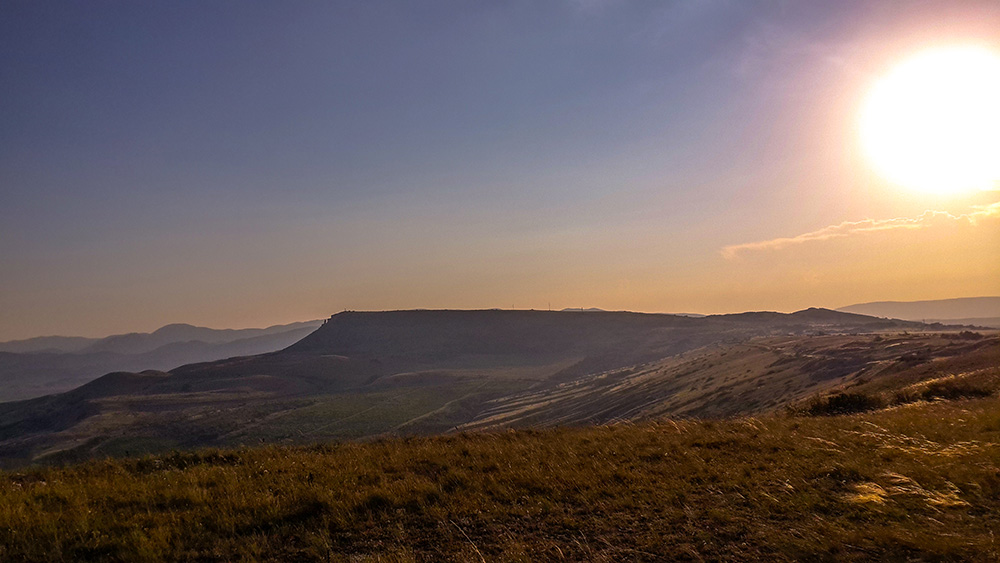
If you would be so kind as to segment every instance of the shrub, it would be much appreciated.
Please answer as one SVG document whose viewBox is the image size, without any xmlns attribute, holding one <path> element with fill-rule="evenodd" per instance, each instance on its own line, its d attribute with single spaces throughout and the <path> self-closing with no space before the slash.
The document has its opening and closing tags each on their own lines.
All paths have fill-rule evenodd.
<svg viewBox="0 0 1000 563">
<path fill-rule="evenodd" d="M 973 381 L 967 378 L 948 378 L 931 382 L 922 393 L 921 395 L 924 400 L 942 399 L 951 400 L 970 398 L 981 398 L 991 395 L 992 391 L 989 387 Z"/>
<path fill-rule="evenodd" d="M 815 416 L 828 416 L 849 414 L 876 410 L 885 406 L 884 402 L 881 398 L 860 393 L 839 393 L 816 399 L 807 407 L 808 414 Z"/>
</svg>

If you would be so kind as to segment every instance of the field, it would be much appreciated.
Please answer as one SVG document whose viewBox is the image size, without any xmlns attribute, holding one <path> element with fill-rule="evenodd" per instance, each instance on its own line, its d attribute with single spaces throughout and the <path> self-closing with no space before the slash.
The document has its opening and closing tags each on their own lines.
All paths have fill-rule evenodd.
<svg viewBox="0 0 1000 563">
<path fill-rule="evenodd" d="M 996 560 L 1000 553 L 994 531 L 1000 529 L 1000 401 L 995 395 L 986 398 L 920 401 L 875 412 L 845 416 L 778 415 L 717 421 L 665 421 L 595 427 L 510 431 L 313 446 L 200 451 L 137 459 L 113 459 L 60 468 L 35 469 L 0 474 L 0 559 L 39 561 L 274 560 L 333 561 L 742 560 Z"/>
</svg>

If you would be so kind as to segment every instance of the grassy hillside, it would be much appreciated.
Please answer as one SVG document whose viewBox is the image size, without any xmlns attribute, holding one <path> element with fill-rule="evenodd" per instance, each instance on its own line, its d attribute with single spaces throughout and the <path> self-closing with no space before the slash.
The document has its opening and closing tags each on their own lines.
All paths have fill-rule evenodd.
<svg viewBox="0 0 1000 563">
<path fill-rule="evenodd" d="M 850 560 L 998 560 L 1000 552 L 994 533 L 1000 526 L 1000 399 L 993 397 L 916 403 L 872 413 L 838 417 L 776 416 L 708 422 L 666 421 L 598 427 L 471 434 L 307 447 L 212 450 L 139 459 L 99 461 L 71 467 L 0 473 L 0 560 L 56 561 L 261 560 L 336 561 L 469 561 Z"/>
<path fill-rule="evenodd" d="M 816 395 L 887 380 L 910 384 L 933 376 L 943 369 L 969 369 L 1000 365 L 1000 339 L 932 333 L 818 334 L 750 338 L 759 327 L 754 325 L 735 342 L 719 343 L 719 338 L 734 338 L 730 331 L 688 334 L 664 341 L 660 346 L 687 347 L 712 337 L 716 343 L 656 361 L 632 364 L 647 351 L 599 349 L 590 356 L 517 355 L 517 345 L 509 354 L 450 356 L 428 366 L 427 359 L 407 359 L 407 366 L 424 365 L 415 371 L 389 371 L 385 365 L 404 362 L 403 353 L 382 361 L 359 354 L 355 357 L 294 351 L 185 366 L 169 372 L 112 373 L 68 393 L 0 406 L 0 468 L 14 468 L 33 463 L 64 463 L 111 455 L 138 455 L 194 448 L 270 444 L 306 444 L 338 440 L 470 430 L 652 420 L 668 417 L 729 417 L 778 411 Z M 890 402 L 877 399 L 864 405 L 884 406 Z M 622 367 L 601 371 L 608 364 Z M 573 349 L 563 354 L 585 354 Z"/>
<path fill-rule="evenodd" d="M 527 427 L 656 419 L 667 417 L 722 417 L 766 413 L 823 393 L 851 389 L 864 383 L 893 388 L 941 375 L 1000 365 L 1000 339 L 967 332 L 968 337 L 951 334 L 878 333 L 874 334 L 832 334 L 759 338 L 733 344 L 713 345 L 654 362 L 577 378 L 573 381 L 492 400 L 476 418 L 462 426 L 463 430 L 510 426 Z"/>
</svg>

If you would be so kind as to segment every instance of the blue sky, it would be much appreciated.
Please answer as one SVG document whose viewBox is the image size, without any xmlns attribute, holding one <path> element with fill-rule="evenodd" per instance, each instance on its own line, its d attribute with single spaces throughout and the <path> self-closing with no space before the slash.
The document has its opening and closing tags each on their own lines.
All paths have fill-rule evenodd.
<svg viewBox="0 0 1000 563">
<path fill-rule="evenodd" d="M 262 325 L 325 316 L 344 308 L 593 306 L 664 311 L 704 311 L 844 305 L 873 298 L 934 298 L 986 291 L 982 275 L 943 286 L 887 292 L 884 284 L 858 285 L 853 293 L 775 288 L 728 263 L 719 250 L 729 245 L 793 236 L 850 220 L 918 215 L 929 207 L 958 214 L 981 201 L 927 201 L 899 192 L 871 175 L 855 154 L 853 117 L 871 78 L 909 50 L 945 41 L 997 41 L 1000 12 L 997 2 L 592 1 L 510 2 L 15 2 L 0 6 L 0 310 L 0 338 L 145 330 L 176 321 L 222 326 Z M 745 275 L 745 288 L 711 282 Z"/>
</svg>

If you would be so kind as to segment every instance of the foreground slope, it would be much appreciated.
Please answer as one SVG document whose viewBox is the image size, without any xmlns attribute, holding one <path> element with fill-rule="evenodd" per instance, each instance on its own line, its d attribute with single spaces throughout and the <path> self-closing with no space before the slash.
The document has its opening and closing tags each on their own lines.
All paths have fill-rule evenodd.
<svg viewBox="0 0 1000 563">
<path fill-rule="evenodd" d="M 1000 403 L 994 387 L 992 397 L 916 403 L 868 414 L 832 417 L 772 416 L 709 422 L 669 421 L 595 427 L 473 434 L 308 447 L 213 450 L 140 459 L 100 461 L 66 468 L 0 473 L 0 559 L 31 561 L 287 560 L 306 561 L 605 561 L 998 560 L 1000 553 L 994 534 L 1000 527 Z"/>
</svg>

